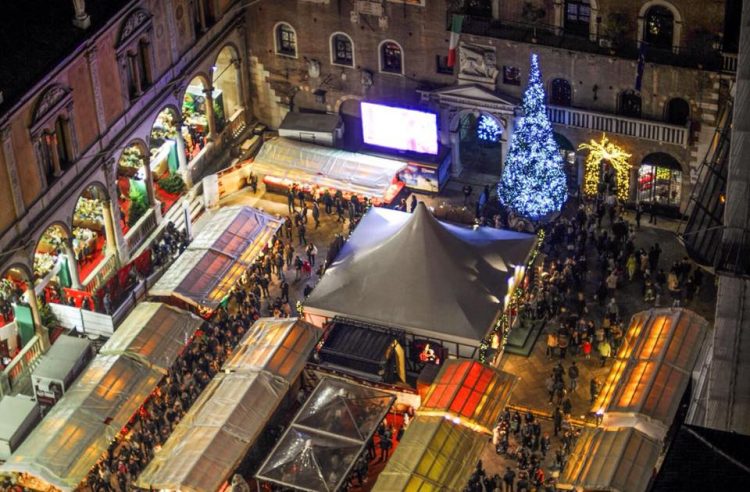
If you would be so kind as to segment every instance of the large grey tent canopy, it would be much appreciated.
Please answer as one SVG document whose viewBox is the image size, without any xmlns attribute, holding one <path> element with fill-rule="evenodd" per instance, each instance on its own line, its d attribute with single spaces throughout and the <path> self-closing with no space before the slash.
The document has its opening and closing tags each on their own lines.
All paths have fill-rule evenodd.
<svg viewBox="0 0 750 492">
<path fill-rule="evenodd" d="M 305 313 L 330 318 L 342 316 L 366 322 L 400 328 L 411 333 L 474 346 L 478 346 L 502 310 L 505 297 L 509 293 L 509 283 L 517 273 L 516 267 L 524 267 L 538 239 L 533 235 L 486 227 L 470 228 L 439 222 L 421 202 L 413 214 L 373 207 L 364 217 L 305 303 Z"/>
</svg>

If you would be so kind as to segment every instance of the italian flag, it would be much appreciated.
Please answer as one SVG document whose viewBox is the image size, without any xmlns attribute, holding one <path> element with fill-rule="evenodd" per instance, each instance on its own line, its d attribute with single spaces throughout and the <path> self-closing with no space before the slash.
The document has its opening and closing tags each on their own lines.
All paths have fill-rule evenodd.
<svg viewBox="0 0 750 492">
<path fill-rule="evenodd" d="M 447 64 L 448 67 L 452 67 L 455 65 L 456 57 L 456 51 L 458 44 L 464 16 L 454 14 L 452 17 L 451 32 L 449 46 L 449 50 Z"/>
</svg>

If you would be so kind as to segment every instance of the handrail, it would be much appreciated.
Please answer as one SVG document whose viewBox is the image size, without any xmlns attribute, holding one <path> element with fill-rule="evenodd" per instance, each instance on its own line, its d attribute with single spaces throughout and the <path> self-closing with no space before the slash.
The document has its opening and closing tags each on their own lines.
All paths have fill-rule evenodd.
<svg viewBox="0 0 750 492">
<path fill-rule="evenodd" d="M 129 253 L 131 253 L 137 249 L 143 241 L 155 228 L 157 224 L 155 212 L 153 208 L 149 208 L 145 215 L 137 221 L 133 228 L 131 228 L 125 236 Z"/>
<path fill-rule="evenodd" d="M 84 290 L 90 293 L 94 292 L 107 281 L 116 268 L 116 258 L 114 254 L 109 254 L 107 258 L 99 264 L 84 282 Z"/>
<path fill-rule="evenodd" d="M 551 123 L 621 135 L 629 136 L 661 143 L 665 143 L 687 147 L 689 142 L 688 135 L 688 127 L 654 121 L 639 119 L 569 107 L 548 106 L 547 111 Z"/>
<path fill-rule="evenodd" d="M 5 390 L 11 390 L 15 386 L 19 379 L 30 373 L 33 367 L 33 363 L 43 354 L 43 339 L 35 334 L 31 339 L 14 358 L 8 366 L 3 370 L 0 385 L 0 395 L 5 394 Z"/>
</svg>

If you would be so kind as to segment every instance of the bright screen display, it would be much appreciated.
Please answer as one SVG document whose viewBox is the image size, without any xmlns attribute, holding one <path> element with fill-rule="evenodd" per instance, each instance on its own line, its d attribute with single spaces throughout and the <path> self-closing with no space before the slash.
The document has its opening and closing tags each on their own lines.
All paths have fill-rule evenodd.
<svg viewBox="0 0 750 492">
<path fill-rule="evenodd" d="M 438 154 L 437 126 L 437 118 L 436 114 L 402 108 L 362 102 L 361 107 L 363 138 L 366 144 L 425 154 Z"/>
</svg>

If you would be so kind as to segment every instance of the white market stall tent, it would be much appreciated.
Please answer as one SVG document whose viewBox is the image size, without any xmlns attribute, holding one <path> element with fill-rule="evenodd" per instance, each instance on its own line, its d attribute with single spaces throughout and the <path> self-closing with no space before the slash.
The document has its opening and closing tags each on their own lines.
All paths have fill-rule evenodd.
<svg viewBox="0 0 750 492">
<path fill-rule="evenodd" d="M 324 377 L 295 417 L 256 475 L 256 479 L 296 490 L 316 492 L 331 492 L 339 490 L 349 475 L 351 469 L 381 422 L 395 401 L 395 397 L 391 394 L 344 380 Z"/>
<path fill-rule="evenodd" d="M 318 326 L 338 316 L 363 322 L 400 329 L 418 336 L 459 344 L 460 354 L 451 349 L 451 355 L 473 357 L 473 353 L 464 349 L 477 347 L 508 304 L 510 294 L 523 277 L 526 264 L 537 242 L 535 235 L 485 227 L 469 228 L 438 221 L 421 202 L 413 214 L 382 208 L 371 208 L 363 218 L 304 304 L 305 316 Z"/>
<path fill-rule="evenodd" d="M 283 220 L 250 207 L 238 206 L 222 208 L 208 215 L 203 219 L 206 224 L 185 250 L 149 292 L 151 296 L 159 298 L 176 298 L 192 306 L 213 310 L 219 305 L 242 275 L 263 251 L 283 224 Z"/>
<path fill-rule="evenodd" d="M 21 444 L 31 430 L 41 419 L 41 413 L 39 405 L 35 400 L 28 396 L 24 395 L 5 395 L 0 402 L 0 446 L 0 460 L 7 460 L 15 449 Z"/>
<path fill-rule="evenodd" d="M 1 468 L 0 472 L 21 474 L 21 482 L 32 488 L 44 490 L 50 486 L 66 491 L 75 489 L 146 400 L 176 360 L 185 344 L 202 323 L 201 319 L 191 314 L 169 306 L 157 303 L 141 303 L 131 314 L 100 351 L 69 390 Z"/>
<path fill-rule="evenodd" d="M 405 162 L 301 142 L 279 137 L 265 142 L 252 163 L 252 169 L 255 173 L 273 177 L 283 182 L 306 184 L 318 186 L 322 188 L 331 188 L 373 198 L 383 198 L 387 196 L 396 176 L 407 167 Z"/>
<path fill-rule="evenodd" d="M 216 491 L 230 477 L 261 433 L 304 368 L 307 358 L 321 335 L 320 329 L 296 318 L 288 319 L 262 318 L 254 323 L 220 373 L 211 382 L 140 476 L 136 484 L 142 489 L 175 490 L 197 492 Z"/>
</svg>

